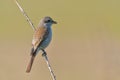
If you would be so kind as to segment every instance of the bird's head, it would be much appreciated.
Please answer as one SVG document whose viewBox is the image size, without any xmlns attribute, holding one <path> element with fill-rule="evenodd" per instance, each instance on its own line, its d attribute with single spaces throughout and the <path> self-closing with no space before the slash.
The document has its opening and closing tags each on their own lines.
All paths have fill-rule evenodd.
<svg viewBox="0 0 120 80">
<path fill-rule="evenodd" d="M 42 19 L 41 20 L 41 24 L 47 27 L 51 26 L 52 24 L 56 24 L 58 23 L 51 18 L 52 17 L 47 16 Z"/>
</svg>

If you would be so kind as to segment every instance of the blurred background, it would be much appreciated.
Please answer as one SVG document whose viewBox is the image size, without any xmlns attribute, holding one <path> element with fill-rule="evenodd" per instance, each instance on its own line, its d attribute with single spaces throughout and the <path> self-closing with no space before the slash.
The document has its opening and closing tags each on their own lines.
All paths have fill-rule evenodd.
<svg viewBox="0 0 120 80">
<path fill-rule="evenodd" d="M 33 22 L 36 27 L 38 26 L 39 20 L 45 16 L 50 16 L 59 23 L 53 26 L 53 38 L 51 43 L 46 50 L 52 67 L 57 77 L 57 80 L 120 80 L 120 0 L 18 0 L 18 1 L 27 13 Z M 0 80 L 52 80 L 51 76 L 47 67 L 46 63 L 42 57 L 40 52 L 37 56 L 33 65 L 31 73 L 26 73 L 25 70 L 30 58 L 31 43 L 32 39 L 33 31 L 23 15 L 21 13 L 13 0 L 0 0 Z"/>
</svg>

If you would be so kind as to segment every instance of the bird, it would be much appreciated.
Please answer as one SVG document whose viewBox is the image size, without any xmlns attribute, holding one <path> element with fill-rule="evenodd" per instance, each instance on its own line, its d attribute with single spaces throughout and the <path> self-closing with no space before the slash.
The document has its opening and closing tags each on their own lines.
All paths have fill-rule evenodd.
<svg viewBox="0 0 120 80">
<path fill-rule="evenodd" d="M 46 54 L 45 48 L 48 46 L 51 41 L 52 37 L 52 27 L 51 29 L 52 24 L 56 24 L 58 23 L 51 18 L 52 17 L 46 16 L 41 19 L 39 24 L 38 25 L 38 26 L 33 35 L 32 43 L 31 54 L 30 52 L 31 56 L 30 61 L 27 66 L 26 72 L 29 73 L 31 71 L 32 65 L 34 61 L 35 57 L 39 52 L 40 51 L 44 52 L 42 54 L 42 56 L 45 56 Z"/>
</svg>

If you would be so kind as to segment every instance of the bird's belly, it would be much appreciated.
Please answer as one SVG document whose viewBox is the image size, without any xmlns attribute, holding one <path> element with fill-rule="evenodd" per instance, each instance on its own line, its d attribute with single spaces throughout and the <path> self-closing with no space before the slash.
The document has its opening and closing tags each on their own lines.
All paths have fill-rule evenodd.
<svg viewBox="0 0 120 80">
<path fill-rule="evenodd" d="M 40 48 L 44 49 L 48 46 L 51 41 L 52 37 L 52 32 L 50 32 L 48 36 L 41 44 Z"/>
</svg>

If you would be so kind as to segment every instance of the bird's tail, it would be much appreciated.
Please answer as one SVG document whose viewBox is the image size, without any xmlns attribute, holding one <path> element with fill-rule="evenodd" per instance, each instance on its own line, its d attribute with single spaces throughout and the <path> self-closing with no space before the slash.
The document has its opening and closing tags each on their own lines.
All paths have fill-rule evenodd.
<svg viewBox="0 0 120 80">
<path fill-rule="evenodd" d="M 28 73 L 31 71 L 32 65 L 34 61 L 35 57 L 34 55 L 31 55 L 31 58 L 26 70 L 27 74 Z"/>
</svg>

